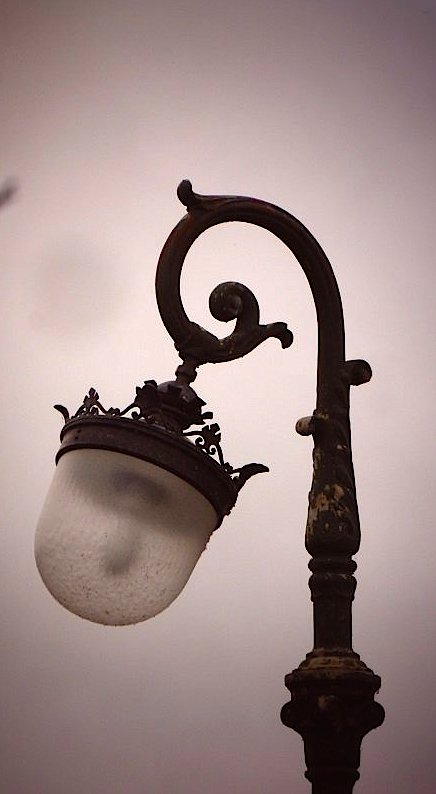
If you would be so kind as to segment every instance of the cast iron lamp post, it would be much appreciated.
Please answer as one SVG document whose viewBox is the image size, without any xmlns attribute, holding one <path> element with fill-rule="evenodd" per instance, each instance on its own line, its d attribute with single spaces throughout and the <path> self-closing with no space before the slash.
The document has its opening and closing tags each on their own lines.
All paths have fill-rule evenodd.
<svg viewBox="0 0 436 794">
<path fill-rule="evenodd" d="M 282 708 L 282 722 L 297 731 L 304 740 L 307 777 L 315 794 L 349 794 L 359 776 L 361 742 L 365 734 L 382 723 L 385 712 L 373 698 L 381 682 L 352 649 L 351 610 L 355 587 L 353 555 L 359 550 L 360 530 L 351 452 L 349 412 L 349 387 L 369 381 L 372 372 L 365 360 L 346 361 L 342 307 L 334 273 L 321 247 L 302 224 L 279 207 L 246 197 L 197 196 L 187 180 L 179 185 L 178 196 L 189 211 L 171 233 L 161 253 L 156 276 L 156 295 L 161 316 L 182 360 L 174 380 L 159 385 L 147 380 L 126 409 L 104 408 L 96 391 L 92 388 L 72 418 L 63 406 L 56 406 L 65 418 L 55 475 L 37 529 L 35 551 L 37 564 L 46 586 L 65 607 L 87 619 L 112 625 L 134 623 L 155 615 L 171 603 L 184 586 L 210 536 L 234 506 L 239 491 L 250 476 L 268 469 L 254 462 L 236 469 L 224 460 L 218 424 L 206 424 L 213 414 L 203 411 L 204 404 L 191 387 L 199 364 L 224 362 L 246 355 L 268 337 L 278 337 L 284 349 L 292 344 L 292 335 L 285 323 L 259 324 L 259 307 L 253 294 L 244 285 L 230 281 L 220 285 L 210 295 L 210 311 L 217 320 L 237 320 L 233 333 L 221 340 L 188 319 L 180 298 L 180 280 L 183 263 L 192 243 L 207 229 L 224 222 L 243 221 L 269 230 L 292 251 L 307 277 L 315 301 L 318 323 L 318 359 L 317 404 L 312 416 L 297 421 L 297 433 L 314 436 L 313 474 L 306 533 L 314 623 L 314 648 L 285 680 L 292 700 Z"/>
</svg>

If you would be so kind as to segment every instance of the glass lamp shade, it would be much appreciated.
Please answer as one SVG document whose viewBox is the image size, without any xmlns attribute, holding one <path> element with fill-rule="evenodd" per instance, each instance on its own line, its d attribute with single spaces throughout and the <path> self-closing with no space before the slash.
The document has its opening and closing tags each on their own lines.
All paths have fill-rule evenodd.
<svg viewBox="0 0 436 794">
<path fill-rule="evenodd" d="M 148 461 L 126 454 L 105 449 L 80 448 L 72 449 L 60 457 L 37 527 L 35 543 L 36 563 L 44 583 L 55 598 L 70 611 L 88 620 L 107 625 L 133 624 L 154 616 L 167 607 L 183 589 L 211 534 L 220 522 L 216 509 L 204 495 L 181 477 Z"/>
</svg>

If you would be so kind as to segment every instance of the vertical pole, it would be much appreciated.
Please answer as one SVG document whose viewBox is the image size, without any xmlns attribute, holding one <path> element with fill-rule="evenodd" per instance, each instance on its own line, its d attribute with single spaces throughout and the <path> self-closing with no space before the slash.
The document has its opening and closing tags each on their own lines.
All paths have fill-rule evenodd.
<svg viewBox="0 0 436 794">
<path fill-rule="evenodd" d="M 351 558 L 359 549 L 360 537 L 358 512 L 352 462 L 348 410 L 349 384 L 346 373 L 356 369 L 356 362 L 348 362 L 329 399 L 329 408 L 317 408 L 313 417 L 297 422 L 297 432 L 314 437 L 314 469 L 306 533 L 306 548 L 312 556 L 309 566 L 312 573 L 309 582 L 313 604 L 314 647 L 300 666 L 285 678 L 285 683 L 291 694 L 291 701 L 283 707 L 281 716 L 284 724 L 300 733 L 304 741 L 307 779 L 311 782 L 313 794 L 350 794 L 359 776 L 361 742 L 365 734 L 382 723 L 384 718 L 383 708 L 373 700 L 381 682 L 352 649 L 352 603 L 357 582 L 353 575 L 357 565 Z M 361 364 L 361 378 L 365 370 Z"/>
</svg>

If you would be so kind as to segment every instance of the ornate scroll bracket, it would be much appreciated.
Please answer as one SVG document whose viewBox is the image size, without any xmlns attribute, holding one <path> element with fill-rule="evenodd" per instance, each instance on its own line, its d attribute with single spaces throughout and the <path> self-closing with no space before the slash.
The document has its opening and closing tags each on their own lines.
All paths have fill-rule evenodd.
<svg viewBox="0 0 436 794">
<path fill-rule="evenodd" d="M 198 366 L 205 363 L 219 363 L 236 359 L 248 354 L 268 338 L 278 338 L 283 348 L 289 347 L 293 340 L 293 335 L 284 322 L 278 322 L 264 325 L 260 323 L 260 314 L 258 302 L 250 289 L 238 282 L 225 282 L 218 285 L 212 292 L 209 298 L 209 306 L 212 316 L 219 321 L 228 322 L 236 319 L 235 328 L 231 334 L 221 339 L 194 322 L 189 321 L 182 338 L 175 338 L 175 345 L 182 359 L 194 359 Z"/>
<path fill-rule="evenodd" d="M 158 266 L 156 280 L 156 293 L 160 312 L 164 323 L 182 360 L 190 359 L 195 361 L 197 366 L 208 362 L 215 363 L 233 360 L 249 353 L 267 339 L 273 337 L 279 340 L 283 348 L 289 347 L 293 340 L 293 335 L 284 322 L 261 324 L 259 306 L 255 296 L 246 286 L 238 282 L 225 282 L 217 286 L 210 295 L 209 306 L 212 315 L 215 319 L 225 322 L 236 320 L 236 326 L 231 334 L 221 339 L 190 320 L 185 313 L 180 294 L 180 277 L 184 261 L 192 244 L 201 233 L 217 223 L 216 212 L 220 212 L 235 200 L 231 197 L 207 197 L 194 193 L 190 181 L 184 180 L 178 187 L 179 200 L 188 208 L 188 215 L 171 234 L 162 251 Z"/>
<path fill-rule="evenodd" d="M 348 557 L 359 549 L 360 529 L 351 452 L 351 439 L 349 421 L 349 386 L 367 382 L 371 376 L 371 367 L 363 360 L 346 361 L 343 316 L 339 291 L 330 263 L 316 240 L 297 219 L 277 206 L 255 199 L 238 196 L 205 196 L 194 192 L 190 181 L 184 180 L 179 186 L 177 195 L 189 211 L 168 237 L 161 254 L 156 275 L 156 292 L 159 309 L 164 323 L 183 361 L 177 372 L 178 380 L 188 383 L 195 377 L 197 365 L 208 362 L 214 363 L 239 358 L 252 350 L 269 336 L 276 336 L 286 348 L 292 343 L 292 335 L 285 323 L 260 324 L 258 301 L 248 288 L 237 282 L 226 282 L 213 289 L 209 302 L 212 315 L 222 321 L 237 320 L 233 333 L 223 339 L 219 339 L 188 319 L 183 307 L 180 294 L 180 277 L 185 258 L 196 239 L 209 228 L 227 222 L 245 222 L 266 229 L 283 242 L 296 257 L 306 275 L 315 301 L 319 331 L 317 403 L 313 416 L 297 422 L 297 431 L 303 435 L 312 435 L 314 439 L 314 474 L 310 496 L 306 540 L 307 549 L 315 557 L 341 553 Z"/>
</svg>

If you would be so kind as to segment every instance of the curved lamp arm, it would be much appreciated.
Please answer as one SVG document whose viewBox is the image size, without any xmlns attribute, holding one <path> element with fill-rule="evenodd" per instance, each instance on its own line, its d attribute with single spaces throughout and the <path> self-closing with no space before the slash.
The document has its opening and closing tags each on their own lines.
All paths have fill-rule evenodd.
<svg viewBox="0 0 436 794">
<path fill-rule="evenodd" d="M 224 321 L 236 319 L 235 329 L 229 336 L 219 339 L 189 319 L 184 310 L 180 293 L 181 271 L 188 251 L 198 237 L 207 229 L 226 222 L 245 222 L 264 228 L 281 240 L 295 256 L 307 277 L 315 302 L 318 324 L 317 402 L 313 415 L 296 422 L 297 433 L 314 437 L 313 473 L 306 532 L 306 548 L 312 556 L 310 586 L 314 608 L 314 648 L 299 667 L 285 678 L 293 700 L 282 709 L 282 722 L 298 731 L 304 738 L 308 779 L 313 783 L 313 792 L 351 792 L 358 773 L 361 740 L 366 733 L 383 722 L 383 708 L 373 700 L 381 682 L 352 649 L 351 607 L 356 584 L 353 574 L 357 565 L 352 559 L 360 545 L 360 529 L 351 451 L 349 412 L 349 386 L 362 384 L 371 378 L 371 367 L 364 360 L 346 361 L 342 305 L 334 273 L 322 248 L 303 224 L 279 207 L 263 201 L 245 197 L 199 195 L 193 192 L 191 183 L 186 180 L 178 187 L 178 197 L 189 211 L 170 234 L 160 256 L 156 277 L 156 294 L 161 317 L 183 361 L 177 373 L 179 379 L 188 383 L 194 379 L 198 365 L 227 361 L 244 356 L 268 337 L 277 337 L 285 349 L 292 343 L 292 335 L 284 323 L 259 324 L 259 309 L 255 296 L 243 285 L 232 281 L 219 285 L 211 294 L 209 304 L 214 317 Z"/>
<path fill-rule="evenodd" d="M 336 280 L 331 266 L 322 248 L 303 224 L 281 208 L 263 201 L 246 197 L 218 196 L 201 196 L 194 193 L 190 181 L 180 183 L 177 195 L 189 211 L 170 234 L 162 250 L 156 274 L 156 294 L 161 317 L 184 363 L 180 370 L 192 381 L 197 366 L 207 362 L 216 363 L 242 357 L 271 335 L 279 338 L 283 347 L 289 347 L 293 336 L 284 323 L 259 325 L 259 308 L 255 297 L 243 284 L 231 282 L 219 285 L 210 295 L 210 306 L 213 316 L 221 320 L 237 320 L 233 333 L 223 339 L 219 339 L 189 319 L 184 310 L 180 293 L 181 272 L 187 253 L 195 241 L 205 230 L 222 223 L 238 221 L 252 224 L 269 230 L 288 247 L 300 264 L 307 278 L 314 298 L 318 322 L 318 368 L 316 409 L 312 417 L 297 422 L 297 430 L 301 435 L 314 435 L 316 474 L 312 488 L 306 542 L 309 553 L 316 553 L 319 543 L 330 551 L 344 551 L 351 555 L 358 551 L 360 535 L 351 453 L 349 418 L 349 386 L 369 381 L 372 371 L 365 361 L 345 361 L 345 341 L 342 305 Z"/>
</svg>

